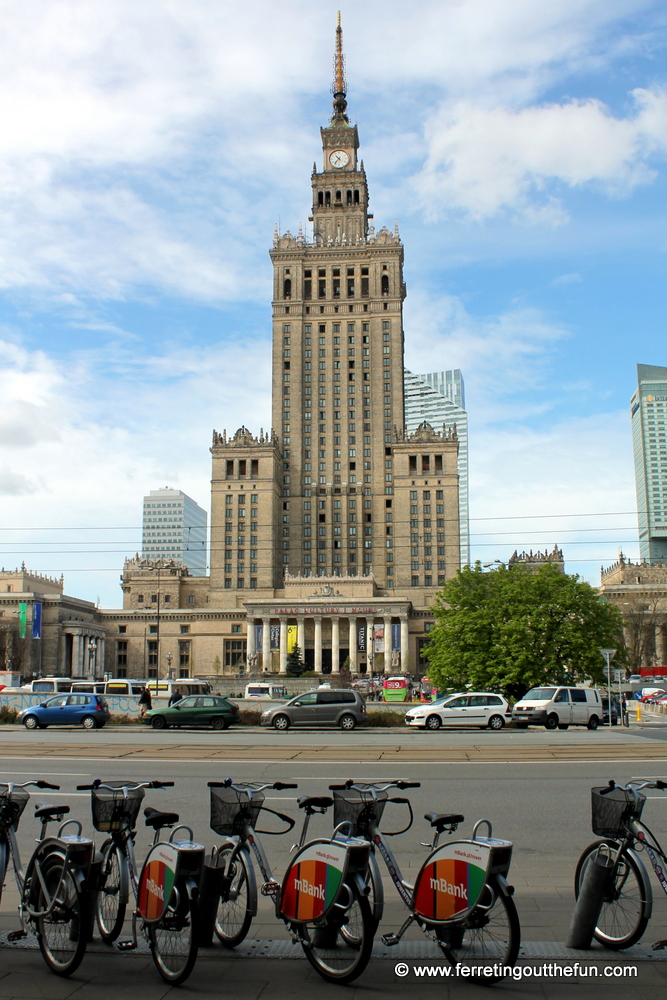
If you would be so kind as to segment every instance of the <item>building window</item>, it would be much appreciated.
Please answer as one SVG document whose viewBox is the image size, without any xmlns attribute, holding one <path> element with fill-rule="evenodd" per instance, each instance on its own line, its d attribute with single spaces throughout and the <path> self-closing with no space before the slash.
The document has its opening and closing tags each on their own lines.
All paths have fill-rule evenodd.
<svg viewBox="0 0 667 1000">
<path fill-rule="evenodd" d="M 153 668 L 157 669 L 158 663 L 158 641 L 148 641 L 148 664 L 149 670 Z"/>
<path fill-rule="evenodd" d="M 126 667 L 127 663 L 127 653 L 128 641 L 117 641 L 117 646 L 116 667 Z"/>
<path fill-rule="evenodd" d="M 123 625 L 119 625 L 118 630 L 119 634 L 125 634 L 127 630 L 127 626 Z"/>
<path fill-rule="evenodd" d="M 139 594 L 138 596 L 137 594 L 137 600 L 139 603 L 143 603 L 144 601 L 144 596 L 143 594 Z"/>
<path fill-rule="evenodd" d="M 187 624 L 183 625 L 184 624 L 180 625 L 180 633 L 183 634 L 189 634 L 190 632 L 190 625 Z"/>
<path fill-rule="evenodd" d="M 225 667 L 229 667 L 236 668 L 240 663 L 245 663 L 246 643 L 244 640 L 224 640 Z"/>
<path fill-rule="evenodd" d="M 190 604 L 194 604 L 195 602 L 195 596 L 193 595 L 189 595 L 188 598 L 188 603 Z"/>
<path fill-rule="evenodd" d="M 190 643 L 189 639 L 184 641 L 179 641 L 179 668 L 181 676 L 188 676 L 190 661 Z"/>
<path fill-rule="evenodd" d="M 241 633 L 241 625 L 239 624 L 232 624 L 231 629 L 232 634 L 237 634 Z"/>
</svg>

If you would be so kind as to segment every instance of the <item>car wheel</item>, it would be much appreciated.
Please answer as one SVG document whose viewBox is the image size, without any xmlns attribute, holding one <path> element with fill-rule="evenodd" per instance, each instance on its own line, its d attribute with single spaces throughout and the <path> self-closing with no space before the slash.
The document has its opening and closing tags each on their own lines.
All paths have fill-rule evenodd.
<svg viewBox="0 0 667 1000">
<path fill-rule="evenodd" d="M 588 722 L 587 728 L 590 730 L 596 730 L 599 724 L 599 720 L 597 716 L 593 714 Z"/>
<path fill-rule="evenodd" d="M 40 728 L 38 720 L 35 716 L 27 716 L 23 721 L 25 728 L 29 730 L 34 730 Z"/>
<path fill-rule="evenodd" d="M 225 730 L 229 727 L 226 719 L 222 717 L 217 717 L 212 720 L 212 728 L 218 731 Z"/>
<path fill-rule="evenodd" d="M 493 730 L 498 731 L 503 729 L 505 725 L 505 721 L 502 716 L 498 715 L 494 715 L 489 718 L 488 724 L 488 728 Z"/>
<path fill-rule="evenodd" d="M 439 716 L 435 715 L 431 715 L 426 718 L 425 727 L 428 729 L 433 731 L 438 730 L 441 726 L 441 720 Z"/>
<path fill-rule="evenodd" d="M 558 729 L 562 731 L 565 731 L 569 729 L 569 724 L 558 724 Z"/>
<path fill-rule="evenodd" d="M 167 724 L 165 718 L 160 716 L 156 716 L 151 718 L 151 725 L 153 729 L 159 730 L 167 728 Z"/>
<path fill-rule="evenodd" d="M 82 719 L 82 727 L 87 730 L 93 730 L 97 728 L 97 723 L 94 717 L 90 716 L 87 716 Z"/>
<path fill-rule="evenodd" d="M 356 726 L 356 720 L 352 715 L 346 714 L 340 719 L 339 724 L 340 728 L 345 731 L 352 731 Z"/>
<path fill-rule="evenodd" d="M 553 731 L 557 729 L 559 725 L 559 717 L 555 714 L 551 714 L 547 719 L 545 723 L 545 728 L 550 731 Z"/>
<path fill-rule="evenodd" d="M 290 722 L 289 718 L 285 715 L 279 715 L 274 718 L 273 723 L 273 728 L 280 731 L 287 731 L 290 727 Z"/>
</svg>

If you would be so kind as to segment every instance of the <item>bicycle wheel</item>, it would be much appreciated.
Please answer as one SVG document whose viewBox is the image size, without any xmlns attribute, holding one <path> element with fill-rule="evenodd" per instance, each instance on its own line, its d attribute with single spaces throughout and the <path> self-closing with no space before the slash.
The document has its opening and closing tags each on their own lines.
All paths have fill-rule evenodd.
<svg viewBox="0 0 667 1000">
<path fill-rule="evenodd" d="M 621 855 L 609 893 L 603 904 L 594 937 L 608 949 L 618 950 L 630 947 L 641 939 L 649 922 L 652 908 L 652 892 L 647 872 L 641 860 L 630 850 L 625 850 Z M 580 857 L 575 874 L 575 895 L 578 899 L 587 864 L 600 847 L 605 845 L 618 852 L 619 844 L 612 840 L 600 840 L 588 846 Z"/>
<path fill-rule="evenodd" d="M 327 981 L 342 984 L 353 981 L 363 972 L 370 960 L 375 926 L 368 900 L 360 894 L 354 881 L 344 884 L 347 895 L 342 891 L 341 903 L 335 905 L 324 926 L 300 925 L 298 931 L 306 957 L 315 970 Z"/>
<path fill-rule="evenodd" d="M 78 968 L 85 954 L 87 917 L 86 897 L 80 892 L 73 872 L 65 864 L 63 856 L 53 853 L 35 861 L 35 866 L 40 865 L 42 878 L 32 899 L 36 899 L 35 910 L 44 914 L 36 918 L 36 933 L 41 953 L 48 967 L 57 975 L 68 976 Z"/>
<path fill-rule="evenodd" d="M 222 944 L 228 948 L 234 948 L 245 939 L 252 921 L 251 909 L 255 909 L 256 901 L 256 888 L 254 874 L 251 863 L 244 851 L 239 852 L 232 861 L 234 846 L 220 850 L 218 857 L 224 857 L 225 874 L 232 877 L 227 898 L 219 900 L 215 924 L 215 933 Z"/>
<path fill-rule="evenodd" d="M 155 965 L 164 980 L 172 984 L 179 984 L 185 981 L 194 967 L 198 950 L 198 913 L 196 903 L 190 896 L 185 883 L 181 882 L 173 888 L 166 912 L 160 920 L 148 925 L 149 942 Z"/>
<path fill-rule="evenodd" d="M 121 900 L 121 869 L 125 862 L 120 850 L 110 839 L 103 846 L 102 851 L 103 857 L 100 880 L 100 885 L 97 898 L 97 924 L 102 938 L 107 944 L 115 941 L 121 932 L 126 912 L 126 903 Z"/>
<path fill-rule="evenodd" d="M 450 927 L 442 925 L 436 928 L 436 934 L 441 948 L 452 965 L 459 963 L 481 967 L 513 966 L 518 956 L 520 945 L 520 924 L 513 898 L 504 893 L 497 875 L 491 875 L 486 884 L 474 909 L 463 921 Z M 489 976 L 480 971 L 472 977 L 486 983 L 497 982 L 503 978 L 502 972 L 495 974 L 492 970 Z"/>
</svg>

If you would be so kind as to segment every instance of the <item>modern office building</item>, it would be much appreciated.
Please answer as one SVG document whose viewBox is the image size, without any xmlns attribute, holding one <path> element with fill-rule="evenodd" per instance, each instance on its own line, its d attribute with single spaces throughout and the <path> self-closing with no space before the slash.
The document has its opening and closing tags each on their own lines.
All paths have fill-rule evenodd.
<svg viewBox="0 0 667 1000">
<path fill-rule="evenodd" d="M 445 428 L 451 433 L 455 427 L 459 446 L 458 450 L 460 549 L 461 566 L 470 564 L 468 465 L 468 417 L 465 407 L 465 392 L 464 383 L 460 370 L 452 370 L 416 375 L 406 370 L 404 374 L 405 424 L 408 432 L 413 434 L 424 420 L 435 428 Z"/>
<path fill-rule="evenodd" d="M 205 576 L 207 569 L 207 513 L 190 497 L 182 491 L 166 487 L 152 491 L 143 500 L 142 556 L 146 559 L 161 559 L 174 560 L 185 564 L 191 576 Z"/>
<path fill-rule="evenodd" d="M 667 560 L 667 367 L 652 366 L 637 364 L 638 387 L 631 399 L 631 416 L 639 531 L 640 555 L 642 561 L 649 563 Z"/>
</svg>

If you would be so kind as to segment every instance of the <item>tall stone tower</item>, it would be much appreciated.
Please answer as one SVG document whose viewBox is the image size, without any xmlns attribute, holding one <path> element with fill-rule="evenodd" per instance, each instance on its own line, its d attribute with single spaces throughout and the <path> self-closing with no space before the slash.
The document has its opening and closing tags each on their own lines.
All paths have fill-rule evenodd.
<svg viewBox="0 0 667 1000">
<path fill-rule="evenodd" d="M 403 277 L 403 249 L 397 229 L 374 231 L 363 162 L 358 160 L 359 132 L 348 120 L 341 26 L 337 24 L 332 118 L 322 130 L 322 170 L 311 173 L 313 241 L 288 233 L 276 236 L 271 256 L 274 269 L 273 326 L 273 427 L 279 431 L 283 457 L 282 496 L 282 563 L 292 575 L 361 575 L 372 569 L 379 584 L 392 586 L 395 553 L 387 545 L 387 527 L 392 528 L 394 483 L 392 453 L 393 427 L 403 427 L 403 338 L 402 305 L 406 292 Z"/>
</svg>

